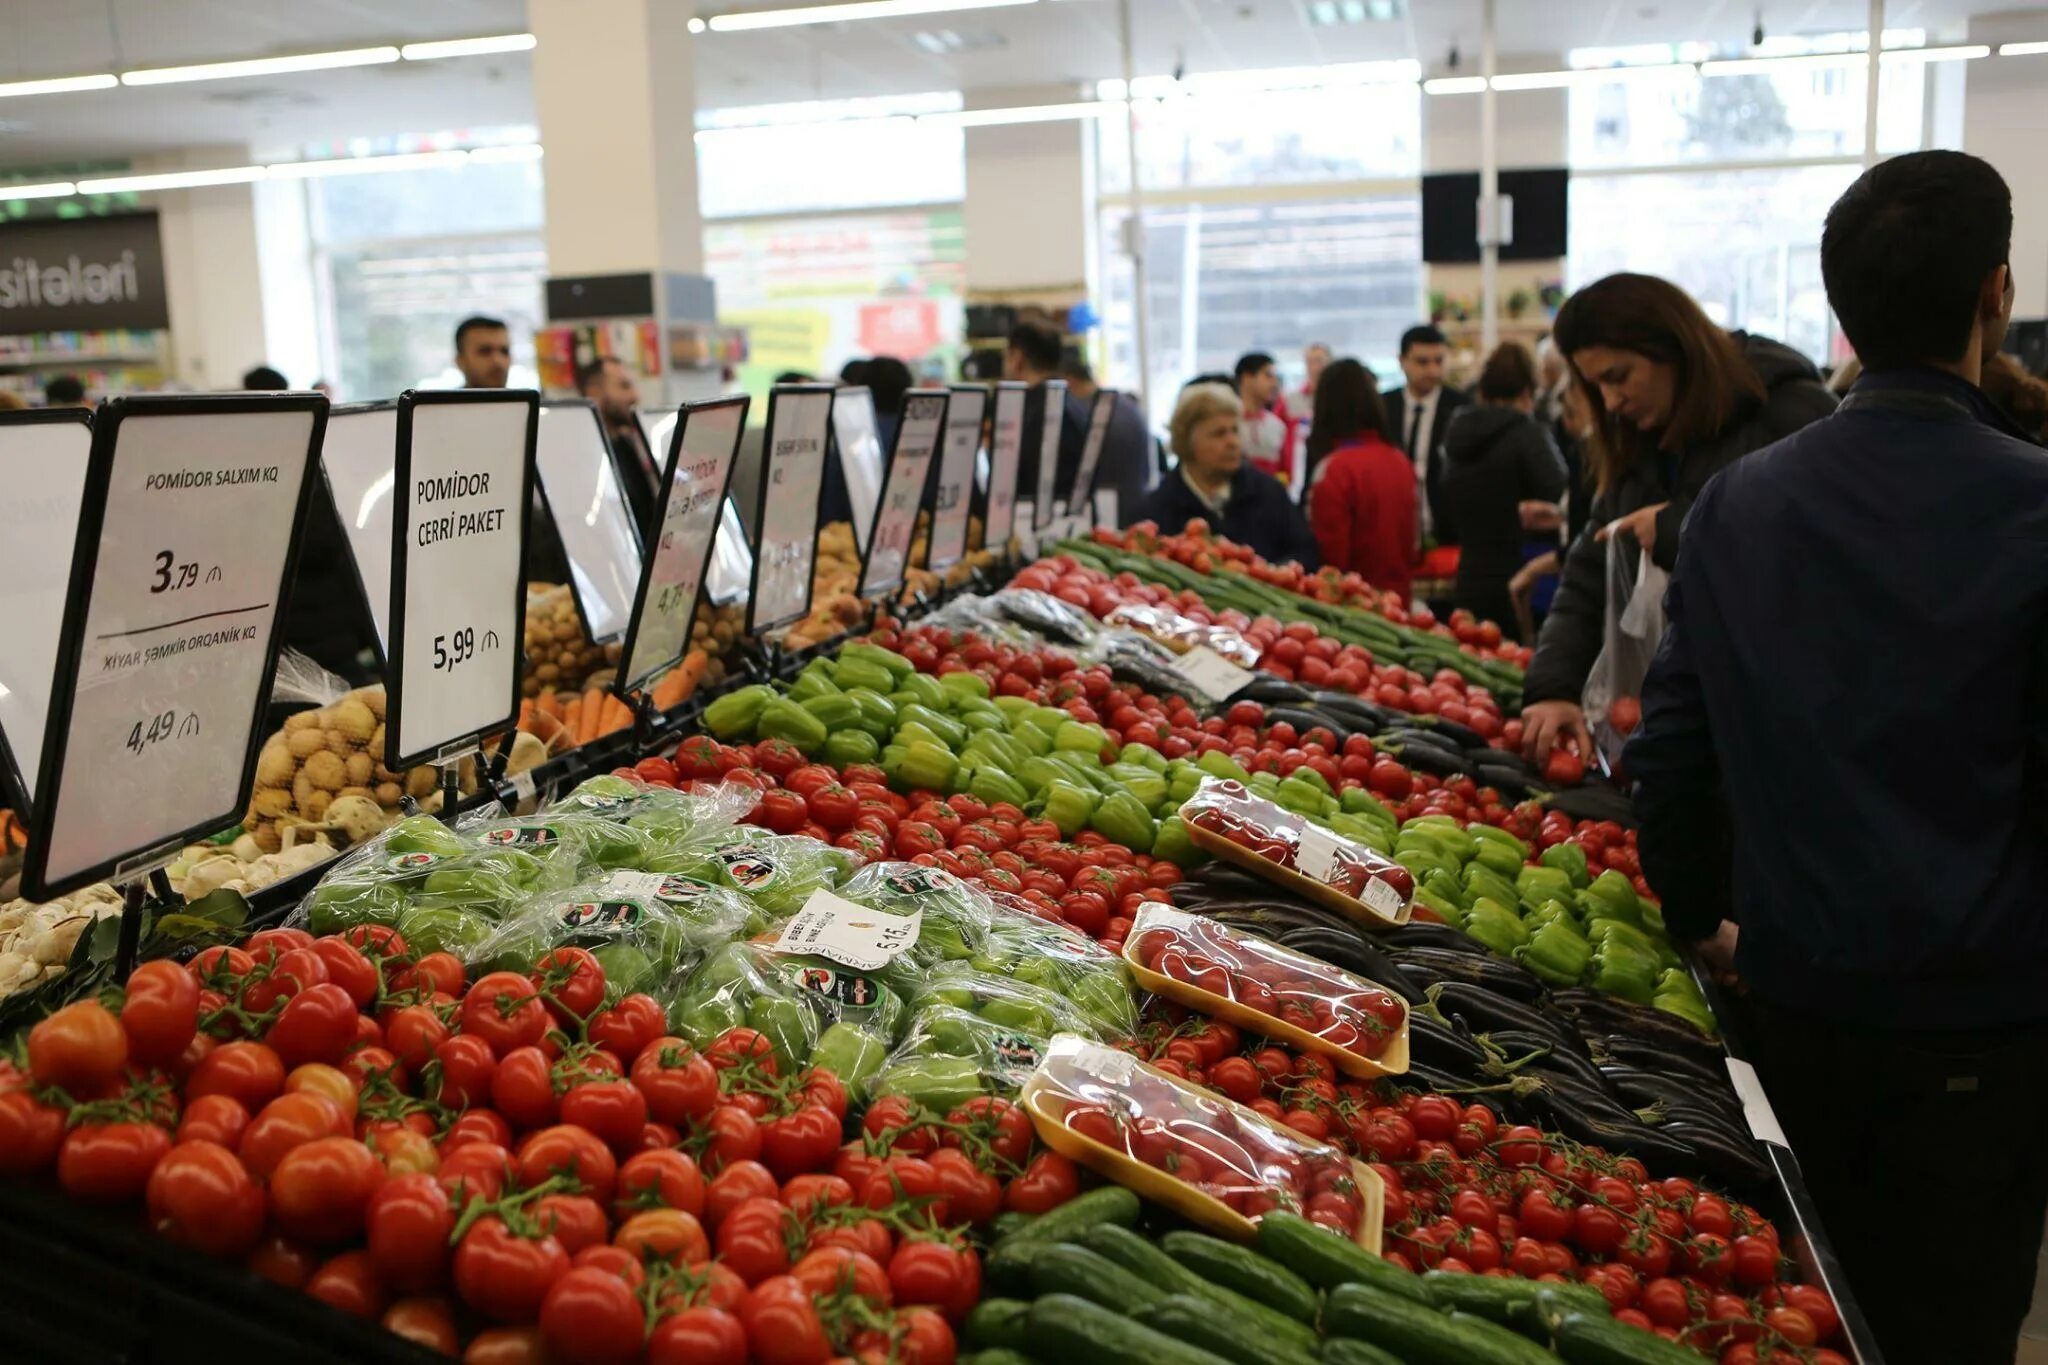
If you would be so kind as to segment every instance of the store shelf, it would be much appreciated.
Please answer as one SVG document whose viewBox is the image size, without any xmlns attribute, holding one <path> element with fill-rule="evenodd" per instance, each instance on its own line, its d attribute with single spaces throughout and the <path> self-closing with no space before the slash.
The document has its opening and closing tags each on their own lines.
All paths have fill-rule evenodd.
<svg viewBox="0 0 2048 1365">
<path fill-rule="evenodd" d="M 160 353 L 81 353 L 62 356 L 44 355 L 25 358 L 0 355 L 0 371 L 28 369 L 69 368 L 90 368 L 112 366 L 139 366 L 162 367 L 166 358 Z"/>
</svg>

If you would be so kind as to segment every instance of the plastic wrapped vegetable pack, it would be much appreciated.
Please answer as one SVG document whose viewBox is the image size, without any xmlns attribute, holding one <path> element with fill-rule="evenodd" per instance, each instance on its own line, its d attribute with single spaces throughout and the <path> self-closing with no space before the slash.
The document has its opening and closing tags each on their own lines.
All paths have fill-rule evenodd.
<svg viewBox="0 0 2048 1365">
<path fill-rule="evenodd" d="M 1415 879 L 1409 869 L 1362 844 L 1253 793 L 1242 781 L 1214 778 L 1204 781 L 1179 810 L 1193 840 L 1208 851 L 1295 890 L 1348 916 L 1362 927 L 1386 929 L 1408 922 Z"/>
<path fill-rule="evenodd" d="M 1377 1252 L 1381 1238 L 1384 1191 L 1378 1176 L 1331 1145 L 1313 1140 L 1244 1106 L 1161 1072 L 1130 1055 L 1069 1034 L 1052 1040 L 1043 1062 L 1024 1085 L 1022 1101 L 1046 1145 L 1209 1228 L 1244 1241 L 1262 1216 L 1275 1210 L 1302 1213 Z"/>
<path fill-rule="evenodd" d="M 830 1067 L 851 1090 L 878 1068 L 909 1010 L 902 994 L 882 980 L 882 974 L 857 971 L 819 956 L 780 954 L 764 943 L 731 943 L 713 952 L 690 976 L 670 1015 L 676 1031 L 702 1048 L 733 1027 L 750 1027 L 767 1037 L 784 1071 L 813 1064 Z"/>
<path fill-rule="evenodd" d="M 567 945 L 589 949 L 605 969 L 609 999 L 641 991 L 666 1001 L 674 998 L 685 974 L 709 951 L 733 940 L 757 913 L 751 903 L 735 892 L 677 876 L 627 871 L 536 897 L 505 918 L 466 953 L 468 963 L 479 971 L 506 970 L 525 973 L 552 948 Z"/>
<path fill-rule="evenodd" d="M 487 848 L 513 847 L 551 865 L 566 864 L 569 874 L 580 879 L 594 872 L 642 868 L 658 848 L 652 836 L 617 821 L 565 808 L 527 816 L 478 815 L 460 822 L 459 829 Z"/>
<path fill-rule="evenodd" d="M 557 872 L 541 859 L 513 847 L 486 848 L 426 815 L 401 820 L 377 838 L 343 856 L 301 905 L 299 914 L 314 934 L 334 934 L 359 923 L 395 926 L 418 951 L 464 951 L 487 935 L 493 922 L 539 892 L 574 877 L 573 867 Z"/>
<path fill-rule="evenodd" d="M 943 869 L 892 861 L 867 864 L 837 889 L 840 897 L 877 910 L 898 915 L 921 914 L 919 937 L 907 953 L 918 966 L 931 967 L 945 962 L 970 959 L 987 952 L 992 921 L 998 912 L 989 895 Z"/>
<path fill-rule="evenodd" d="M 1080 1008 L 1048 989 L 1000 976 L 982 974 L 958 963 L 933 970 L 918 993 L 909 1030 L 874 1080 L 872 1095 L 899 1095 L 942 1113 L 979 1094 L 1014 1091 L 1036 1067 L 1052 1037 L 1059 1032 L 1093 1033 L 1097 1025 Z"/>
<path fill-rule="evenodd" d="M 968 961 L 973 969 L 1046 989 L 1068 1001 L 1089 1020 L 1089 1035 L 1110 1040 L 1131 1036 L 1137 1029 L 1137 1006 L 1129 970 L 1121 958 L 1092 939 L 1064 925 L 1008 904 L 997 894 L 986 949 Z"/>
<path fill-rule="evenodd" d="M 816 890 L 836 888 L 852 868 L 853 858 L 845 851 L 803 836 L 774 834 L 751 827 L 729 827 L 704 840 L 686 843 L 653 856 L 646 871 L 680 874 L 736 890 L 750 897 L 772 919 L 780 920 L 793 915 Z"/>
</svg>

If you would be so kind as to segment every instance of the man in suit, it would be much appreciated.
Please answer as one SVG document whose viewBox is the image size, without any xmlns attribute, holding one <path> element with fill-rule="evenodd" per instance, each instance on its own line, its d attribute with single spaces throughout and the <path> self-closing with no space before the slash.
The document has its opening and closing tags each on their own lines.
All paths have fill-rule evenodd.
<svg viewBox="0 0 2048 1365">
<path fill-rule="evenodd" d="M 1387 436 L 1404 450 L 1416 472 L 1418 502 L 1418 527 L 1422 537 L 1440 544 L 1456 544 L 1456 536 L 1440 497 L 1444 437 L 1456 412 L 1471 401 L 1468 395 L 1444 383 L 1448 352 L 1446 337 L 1436 327 L 1425 324 L 1409 328 L 1401 337 L 1399 359 L 1405 384 L 1382 394 L 1391 428 Z"/>
</svg>

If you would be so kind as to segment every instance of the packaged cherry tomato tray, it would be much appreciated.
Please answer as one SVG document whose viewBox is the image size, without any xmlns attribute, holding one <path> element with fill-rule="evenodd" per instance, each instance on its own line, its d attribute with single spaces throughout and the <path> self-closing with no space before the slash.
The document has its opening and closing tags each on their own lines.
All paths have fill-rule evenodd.
<svg viewBox="0 0 2048 1365">
<path fill-rule="evenodd" d="M 1140 985 L 1196 1011 L 1289 1044 L 1298 1050 L 1326 1055 L 1339 1070 L 1364 1080 L 1405 1073 L 1410 1062 L 1407 1004 L 1391 990 L 1277 943 L 1161 904 L 1148 904 L 1139 912 L 1122 951 Z"/>
<path fill-rule="evenodd" d="M 1059 1034 L 1025 1084 L 1019 1097 L 1042 1141 L 1057 1152 L 1223 1236 L 1251 1241 L 1259 1218 L 1275 1208 L 1301 1212 L 1377 1255 L 1381 1245 L 1385 1190 L 1378 1175 L 1330 1144 L 1317 1142 L 1242 1105 L 1152 1067 L 1131 1054 L 1070 1034 Z"/>
<path fill-rule="evenodd" d="M 1410 921 L 1413 878 L 1406 868 L 1360 843 L 1335 833 L 1256 794 L 1235 779 L 1207 779 L 1179 811 L 1191 841 L 1206 852 L 1243 868 L 1338 913 L 1368 931 L 1389 931 Z"/>
</svg>

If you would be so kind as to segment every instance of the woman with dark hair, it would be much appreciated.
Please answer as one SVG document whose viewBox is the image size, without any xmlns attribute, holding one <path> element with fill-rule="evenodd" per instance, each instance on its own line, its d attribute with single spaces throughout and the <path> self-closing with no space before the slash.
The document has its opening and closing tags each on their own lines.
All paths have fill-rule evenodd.
<svg viewBox="0 0 2048 1365">
<path fill-rule="evenodd" d="M 1357 360 L 1346 358 L 1325 366 L 1317 384 L 1307 449 L 1309 521 L 1325 566 L 1362 575 L 1374 588 L 1408 598 L 1418 542 L 1416 480 L 1407 459 L 1384 437 L 1385 415 L 1374 374 Z"/>
<path fill-rule="evenodd" d="M 1509 582 L 1522 563 L 1525 532 L 1553 531 L 1563 522 L 1557 504 L 1566 488 L 1566 467 L 1546 428 L 1534 418 L 1537 380 L 1536 365 L 1525 348 L 1512 342 L 1499 346 L 1486 361 L 1479 378 L 1476 403 L 1457 410 L 1447 429 L 1440 494 L 1459 533 L 1459 565 L 1453 604 L 1499 625 L 1505 633 L 1521 639 Z"/>
<path fill-rule="evenodd" d="M 1583 689 L 1604 642 L 1607 538 L 1626 533 L 1629 553 L 1639 547 L 1667 571 L 1675 564 L 1682 519 L 1707 481 L 1726 466 L 1832 412 L 1835 403 L 1807 358 L 1776 341 L 1716 327 L 1690 296 L 1664 279 L 1621 272 L 1574 293 L 1559 312 L 1553 332 L 1592 420 L 1587 455 L 1595 491 L 1590 522 L 1569 550 L 1561 582 L 1525 681 L 1524 746 L 1540 763 L 1565 738 L 1587 756 L 1593 749 L 1581 706 Z"/>
</svg>

